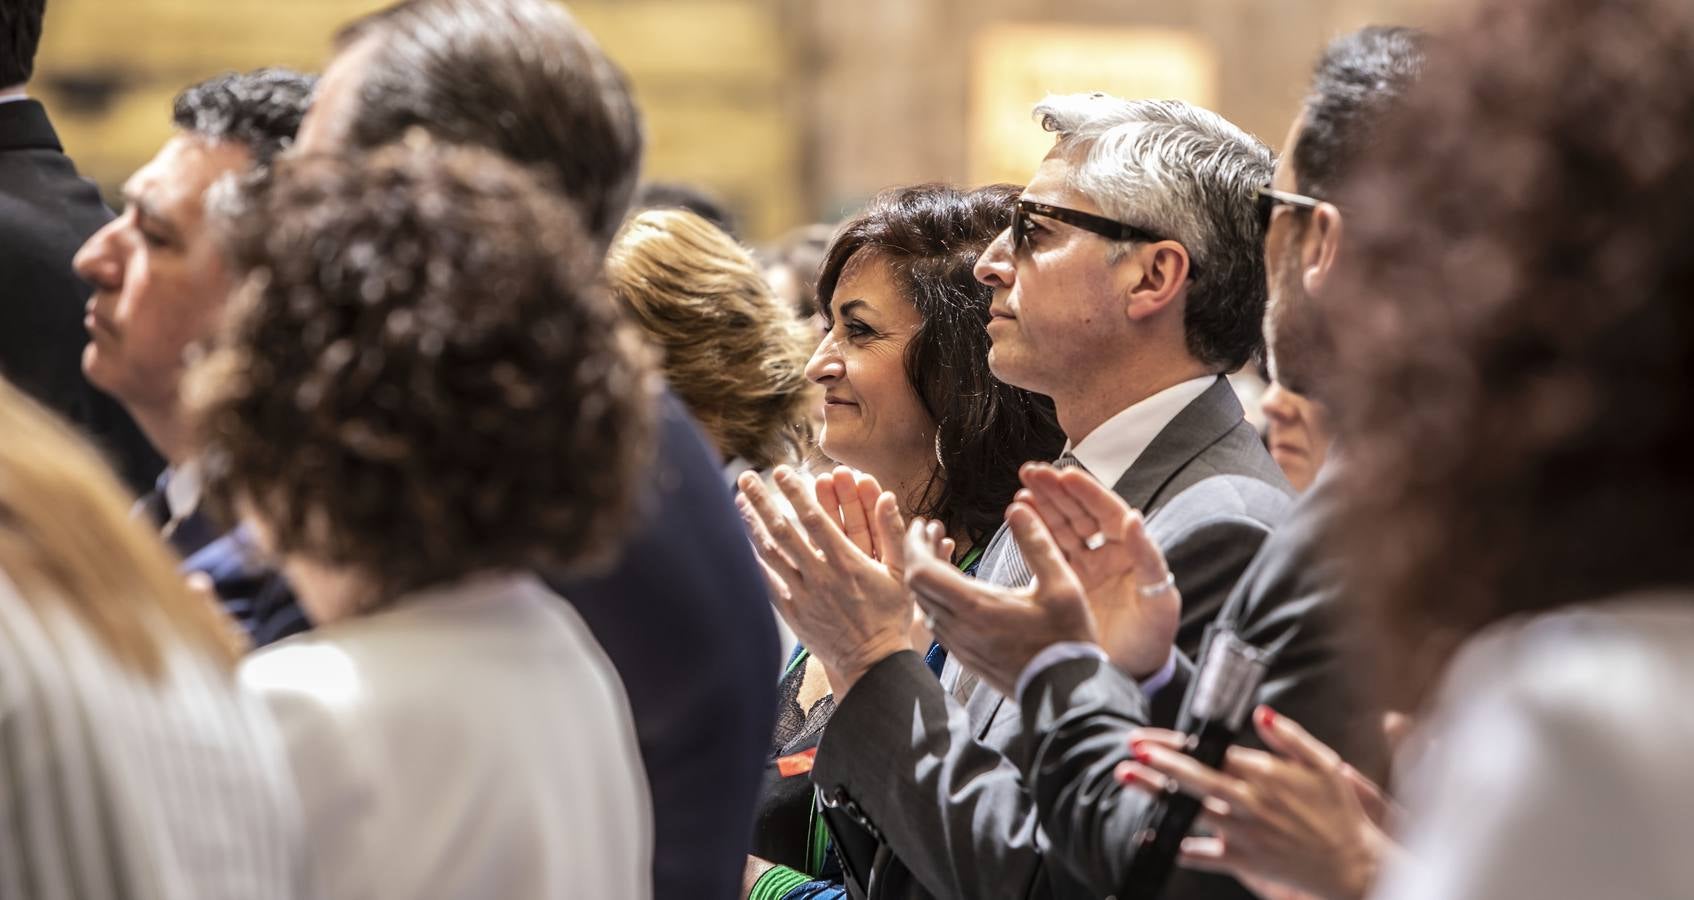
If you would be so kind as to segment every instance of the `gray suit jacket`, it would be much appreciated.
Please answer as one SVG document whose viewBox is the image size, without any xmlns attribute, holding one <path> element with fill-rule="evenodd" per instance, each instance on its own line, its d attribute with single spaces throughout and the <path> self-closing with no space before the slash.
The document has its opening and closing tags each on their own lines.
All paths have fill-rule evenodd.
<svg viewBox="0 0 1694 900">
<path fill-rule="evenodd" d="M 1112 776 L 1118 763 L 1130 757 L 1124 735 L 1142 723 L 1172 727 L 1193 666 L 1183 659 L 1175 682 L 1163 689 L 1149 706 L 1136 683 L 1108 667 L 1084 660 L 1057 665 L 1035 676 L 1022 700 L 1026 738 L 1034 747 L 1025 775 L 1040 810 L 1040 823 L 1051 839 L 1055 856 L 1097 896 L 1134 894 L 1122 880 L 1132 858 L 1132 838 L 1142 827 L 1150 805 L 1143 794 L 1120 787 Z M 1327 476 L 1304 498 L 1287 521 L 1267 542 L 1230 597 L 1220 618 L 1234 623 L 1245 640 L 1258 646 L 1279 648 L 1257 699 L 1299 722 L 1364 773 L 1380 781 L 1386 774 L 1388 755 L 1380 727 L 1380 710 L 1354 676 L 1358 670 L 1348 653 L 1351 618 L 1336 593 L 1339 580 L 1332 561 L 1318 551 L 1333 503 Z M 1170 898 L 1252 897 L 1229 879 L 1178 870 L 1163 896 Z M 1257 737 L 1249 731 L 1241 743 L 1259 747 Z"/>
<path fill-rule="evenodd" d="M 1019 708 L 985 685 L 976 685 L 963 705 L 954 700 L 915 655 L 902 652 L 874 667 L 842 701 L 824 734 L 812 773 L 855 891 L 869 897 L 1027 898 L 1096 896 L 1064 870 L 1045 866 L 1047 837 L 1038 828 L 1035 800 L 1025 786 L 1024 771 L 1032 753 Z M 1179 646 L 1190 651 L 1263 541 L 1291 506 L 1289 486 L 1248 424 L 1227 382 L 1221 378 L 1163 429 L 1113 489 L 1148 516 L 1149 532 L 1163 547 L 1186 604 Z M 992 573 L 1009 544 L 998 536 L 985 555 L 982 571 Z"/>
</svg>

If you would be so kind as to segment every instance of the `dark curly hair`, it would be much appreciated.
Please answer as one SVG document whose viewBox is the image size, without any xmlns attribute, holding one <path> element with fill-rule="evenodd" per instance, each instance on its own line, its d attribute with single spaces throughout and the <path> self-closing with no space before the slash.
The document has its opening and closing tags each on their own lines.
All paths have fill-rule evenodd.
<svg viewBox="0 0 1694 900">
<path fill-rule="evenodd" d="M 1395 112 L 1424 69 L 1429 36 L 1418 30 L 1401 27 L 1369 26 L 1334 39 L 1316 64 L 1304 105 L 1300 129 L 1289 156 L 1298 192 L 1329 201 L 1360 164 L 1372 158 L 1382 125 Z M 1300 237 L 1312 219 L 1298 214 L 1287 221 L 1291 239 L 1284 242 L 1282 265 L 1269 267 L 1270 277 L 1282 279 L 1278 293 L 1283 299 L 1267 308 L 1265 335 L 1276 362 L 1276 380 L 1290 390 L 1320 401 L 1326 400 L 1326 379 L 1334 375 L 1333 344 L 1338 335 L 1301 299 Z"/>
<path fill-rule="evenodd" d="M 285 69 L 265 68 L 246 73 L 226 73 L 190 86 L 177 95 L 173 104 L 173 123 L 181 130 L 210 139 L 234 142 L 246 146 L 259 166 L 269 165 L 277 155 L 292 143 L 311 101 L 315 78 Z"/>
<path fill-rule="evenodd" d="M 639 113 L 624 74 L 560 4 L 546 0 L 406 0 L 349 24 L 336 38 L 343 49 L 369 38 L 375 46 L 363 72 L 347 136 L 355 147 L 369 150 L 401 139 L 410 128 L 422 128 L 438 141 L 485 147 L 535 169 L 576 204 L 589 233 L 607 247 L 625 218 L 636 189 L 644 143 Z"/>
<path fill-rule="evenodd" d="M 33 75 L 34 61 L 42 34 L 46 0 L 5 0 L 0 6 L 0 86 L 10 86 L 27 82 Z"/>
<path fill-rule="evenodd" d="M 1347 339 L 1338 347 L 1344 374 L 1332 391 L 1348 454 L 1337 493 L 1346 500 L 1334 537 L 1353 569 L 1353 588 L 1378 611 L 1388 653 L 1381 656 L 1404 701 L 1422 700 L 1459 643 L 1497 620 L 1654 588 L 1694 586 L 1694 563 L 1685 526 L 1694 502 L 1694 256 L 1686 247 L 1694 216 L 1694 12 L 1681 0 L 1490 0 L 1439 46 L 1399 120 L 1385 129 L 1379 156 L 1343 194 L 1356 212 L 1344 278 L 1321 302 Z"/>
<path fill-rule="evenodd" d="M 1300 135 L 1291 152 L 1299 192 L 1325 199 L 1350 175 L 1353 165 L 1370 157 L 1380 123 L 1418 79 L 1424 67 L 1427 36 L 1417 29 L 1391 26 L 1368 26 L 1335 39 L 1327 46 L 1315 69 L 1304 104 Z"/>
<path fill-rule="evenodd" d="M 270 528 L 277 551 L 354 569 L 377 584 L 380 600 L 482 570 L 571 567 L 615 549 L 635 507 L 634 489 L 648 461 L 655 376 L 646 352 L 597 277 L 598 251 L 568 208 L 524 171 L 483 150 L 395 146 L 357 161 L 317 157 L 280 160 L 269 176 L 246 184 L 241 210 L 223 223 L 240 283 L 219 349 L 190 376 L 213 497 L 227 508 L 247 503 Z"/>
<path fill-rule="evenodd" d="M 1065 443 L 1050 399 L 998 381 L 989 371 L 987 326 L 992 289 L 976 280 L 972 271 L 980 254 L 997 234 L 1009 227 L 1020 187 L 1002 184 L 966 191 L 945 185 L 927 184 L 887 190 L 838 230 L 820 270 L 817 288 L 819 313 L 833 326 L 831 303 L 837 284 L 852 259 L 861 252 L 887 263 L 904 296 L 913 303 L 923 320 L 906 346 L 906 376 L 937 429 L 937 453 L 940 463 L 910 513 L 936 519 L 978 544 L 996 531 L 1019 484 L 1018 469 L 1026 461 L 1053 459 Z"/>
</svg>

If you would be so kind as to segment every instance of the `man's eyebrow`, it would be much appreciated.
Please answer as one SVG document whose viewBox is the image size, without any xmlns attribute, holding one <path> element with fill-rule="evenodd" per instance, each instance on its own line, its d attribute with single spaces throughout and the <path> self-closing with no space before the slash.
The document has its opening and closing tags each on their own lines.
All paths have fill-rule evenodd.
<svg viewBox="0 0 1694 900">
<path fill-rule="evenodd" d="M 132 206 L 136 209 L 138 221 L 144 221 L 150 224 L 154 229 L 166 232 L 170 237 L 176 234 L 174 223 L 146 198 L 131 187 L 127 186 L 123 189 L 123 195 L 126 205 Z"/>
</svg>

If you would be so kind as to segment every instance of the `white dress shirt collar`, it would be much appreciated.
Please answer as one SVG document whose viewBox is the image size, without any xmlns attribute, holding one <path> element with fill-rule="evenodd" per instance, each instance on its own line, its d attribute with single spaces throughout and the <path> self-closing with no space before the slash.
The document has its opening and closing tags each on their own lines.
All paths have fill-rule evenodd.
<svg viewBox="0 0 1694 900">
<path fill-rule="evenodd" d="M 30 99 L 27 94 L 24 85 L 18 85 L 7 89 L 0 89 L 0 104 L 22 101 Z"/>
<path fill-rule="evenodd" d="M 1158 435 L 1179 413 L 1211 387 L 1219 376 L 1208 374 L 1164 389 L 1121 411 L 1099 425 L 1079 442 L 1066 448 L 1100 482 L 1109 486 L 1116 484 Z"/>
<path fill-rule="evenodd" d="M 170 470 L 163 487 L 169 520 L 175 522 L 186 518 L 195 512 L 201 500 L 203 485 L 202 473 L 197 460 L 191 460 Z"/>
</svg>

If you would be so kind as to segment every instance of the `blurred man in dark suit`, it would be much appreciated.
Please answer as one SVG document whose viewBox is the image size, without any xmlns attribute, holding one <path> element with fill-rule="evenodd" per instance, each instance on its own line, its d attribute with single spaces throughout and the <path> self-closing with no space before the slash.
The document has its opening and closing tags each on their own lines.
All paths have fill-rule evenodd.
<svg viewBox="0 0 1694 900">
<path fill-rule="evenodd" d="M 549 581 L 578 610 L 616 667 L 628 695 L 654 804 L 654 897 L 735 898 L 752 829 L 753 807 L 777 710 L 778 643 L 766 589 L 715 459 L 681 404 L 667 392 L 662 398 L 656 462 L 646 481 L 644 521 L 610 571 Z M 407 0 L 345 28 L 301 134 L 300 152 L 370 149 L 424 132 L 437 141 L 480 146 L 537 169 L 572 203 L 602 253 L 623 222 L 636 189 L 643 143 L 639 114 L 623 74 L 563 8 L 546 0 Z"/>
<path fill-rule="evenodd" d="M 87 316 L 89 342 L 82 365 L 90 381 L 122 402 L 171 466 L 140 504 L 184 560 L 184 570 L 207 574 L 226 610 L 260 647 L 308 626 L 282 580 L 256 557 L 244 532 L 225 529 L 200 507 L 200 466 L 179 390 L 190 358 L 215 332 L 232 289 L 221 246 L 207 220 L 207 201 L 219 183 L 262 167 L 291 141 L 311 97 L 312 79 L 280 69 L 220 76 L 187 88 L 177 97 L 172 114 L 177 133 L 125 184 L 126 211 L 95 233 L 75 256 L 76 271 L 95 288 Z"/>
<path fill-rule="evenodd" d="M 71 260 L 79 245 L 112 217 L 93 184 L 81 177 L 63 150 L 42 104 L 25 94 L 41 33 L 46 0 L 5 0 L 0 3 L 0 286 L 0 374 L 52 409 L 80 426 L 99 446 L 133 490 L 145 490 L 163 466 L 162 460 L 117 402 L 91 387 L 78 364 L 88 337 L 82 324 L 88 289 L 72 272 Z"/>
</svg>

